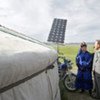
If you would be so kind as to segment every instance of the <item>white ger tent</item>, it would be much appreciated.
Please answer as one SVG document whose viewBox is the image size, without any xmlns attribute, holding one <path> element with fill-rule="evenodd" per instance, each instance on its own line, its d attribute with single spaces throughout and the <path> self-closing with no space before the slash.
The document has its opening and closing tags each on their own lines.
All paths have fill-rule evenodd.
<svg viewBox="0 0 100 100">
<path fill-rule="evenodd" d="M 0 26 L 0 100 L 60 100 L 59 85 L 58 86 L 59 80 L 58 73 L 58 69 L 56 59 L 57 61 L 57 55 L 56 51 L 34 40 L 30 38 L 16 32 L 7 28 Z"/>
</svg>

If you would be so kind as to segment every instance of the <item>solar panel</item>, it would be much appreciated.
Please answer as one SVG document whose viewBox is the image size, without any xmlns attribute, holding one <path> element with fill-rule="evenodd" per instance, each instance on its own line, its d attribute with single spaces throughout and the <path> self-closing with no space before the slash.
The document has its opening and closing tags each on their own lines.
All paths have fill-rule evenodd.
<svg viewBox="0 0 100 100">
<path fill-rule="evenodd" d="M 48 42 L 62 43 L 64 43 L 65 33 L 67 20 L 63 19 L 59 19 L 55 18 L 53 22 L 51 30 L 48 38 Z"/>
</svg>

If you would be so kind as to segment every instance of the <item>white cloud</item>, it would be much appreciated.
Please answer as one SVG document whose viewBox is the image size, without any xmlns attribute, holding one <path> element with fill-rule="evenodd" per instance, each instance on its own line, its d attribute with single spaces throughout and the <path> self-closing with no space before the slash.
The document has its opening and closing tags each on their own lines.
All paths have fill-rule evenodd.
<svg viewBox="0 0 100 100">
<path fill-rule="evenodd" d="M 26 34 L 38 37 L 38 39 L 42 38 L 40 39 L 44 40 L 47 35 L 47 31 L 49 34 L 50 26 L 51 28 L 52 19 L 50 13 L 51 5 L 50 7 L 51 2 L 50 0 L 46 1 L 48 0 L 40 0 L 42 1 L 36 0 L 9 0 L 10 1 L 6 0 L 3 0 L 3 2 L 0 0 L 2 3 L 0 5 L 0 12 L 2 12 L 2 14 L 0 16 L 0 22 L 1 24 L 16 30 L 20 32 L 22 32 Z M 37 35 L 38 33 L 38 36 Z"/>
<path fill-rule="evenodd" d="M 99 10 L 100 12 L 100 1 L 98 0 L 65 0 L 67 1 L 63 1 L 64 5 L 63 8 L 59 10 L 58 8 L 56 12 L 55 10 L 56 14 L 58 11 L 58 16 L 60 11 L 62 16 L 63 15 L 67 17 L 66 18 L 68 19 L 68 24 L 66 32 L 66 41 L 69 42 L 77 42 L 86 41 L 90 42 L 88 41 L 92 42 L 99 38 L 100 38 L 100 20 L 99 22 L 100 15 Z M 59 4 L 58 7 L 59 9 Z M 65 13 L 66 11 L 66 15 Z M 61 11 L 62 10 L 62 13 Z"/>
<path fill-rule="evenodd" d="M 54 17 L 61 18 L 65 18 L 69 21 L 68 22 L 66 30 L 66 42 L 72 42 L 89 41 L 93 41 L 99 37 L 100 37 L 100 19 L 99 21 L 100 15 L 100 0 L 8 0 L 0 0 L 0 22 L 1 24 L 18 31 L 34 37 L 40 40 L 45 41 L 46 41 L 48 35 L 51 28 L 52 22 Z"/>
</svg>

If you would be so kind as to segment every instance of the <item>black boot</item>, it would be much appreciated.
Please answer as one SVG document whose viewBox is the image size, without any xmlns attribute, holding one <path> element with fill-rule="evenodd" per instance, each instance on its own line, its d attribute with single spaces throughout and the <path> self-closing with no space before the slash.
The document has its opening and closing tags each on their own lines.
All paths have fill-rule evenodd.
<svg viewBox="0 0 100 100">
<path fill-rule="evenodd" d="M 99 98 L 94 92 L 93 94 L 92 92 L 91 97 L 96 100 L 100 100 L 100 96 Z"/>
<path fill-rule="evenodd" d="M 84 89 L 81 89 L 80 93 L 83 93 L 84 91 Z"/>
<path fill-rule="evenodd" d="M 90 97 L 92 94 L 92 90 L 89 90 Z"/>
</svg>

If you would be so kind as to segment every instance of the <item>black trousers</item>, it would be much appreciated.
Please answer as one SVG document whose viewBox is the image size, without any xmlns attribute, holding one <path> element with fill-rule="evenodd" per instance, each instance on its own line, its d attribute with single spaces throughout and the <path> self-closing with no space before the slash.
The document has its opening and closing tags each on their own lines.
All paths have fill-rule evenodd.
<svg viewBox="0 0 100 100">
<path fill-rule="evenodd" d="M 100 74 L 99 74 L 95 72 L 94 76 L 95 80 L 94 78 L 95 83 L 96 95 L 99 99 L 100 97 Z"/>
</svg>

